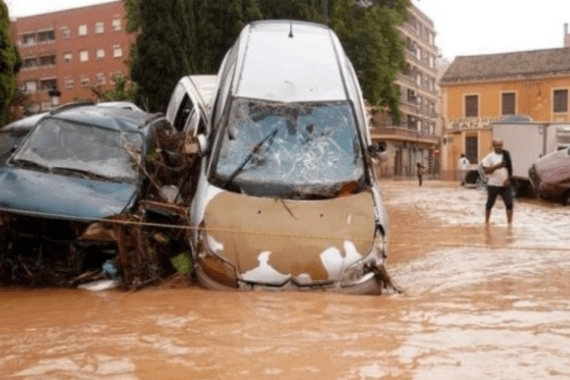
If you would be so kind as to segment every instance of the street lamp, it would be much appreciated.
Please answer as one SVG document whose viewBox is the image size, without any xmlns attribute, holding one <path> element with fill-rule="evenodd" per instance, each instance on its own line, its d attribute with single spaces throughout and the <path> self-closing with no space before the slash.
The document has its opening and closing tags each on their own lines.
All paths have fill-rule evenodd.
<svg viewBox="0 0 570 380">
<path fill-rule="evenodd" d="M 49 94 L 52 107 L 53 108 L 55 108 L 59 106 L 60 99 L 61 93 L 57 88 L 58 87 L 53 87 L 48 91 L 48 95 Z"/>
</svg>

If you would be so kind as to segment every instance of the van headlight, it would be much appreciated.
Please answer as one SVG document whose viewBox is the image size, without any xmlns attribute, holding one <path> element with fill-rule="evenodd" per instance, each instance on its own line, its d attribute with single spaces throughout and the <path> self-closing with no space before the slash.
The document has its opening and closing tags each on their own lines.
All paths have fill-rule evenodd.
<svg viewBox="0 0 570 380">
<path fill-rule="evenodd" d="M 202 224 L 198 233 L 198 241 L 197 248 L 196 263 L 205 274 L 217 282 L 226 286 L 238 288 L 238 281 L 235 267 L 229 262 L 221 257 L 217 252 L 221 252 L 221 247 L 215 245 L 221 245 L 214 240 L 207 232 Z"/>
<path fill-rule="evenodd" d="M 375 233 L 373 245 L 369 254 L 350 266 L 346 267 L 341 278 L 341 286 L 352 286 L 367 281 L 375 276 L 377 269 L 383 265 L 386 254 L 385 255 L 386 249 L 385 236 L 381 229 L 378 227 Z"/>
</svg>

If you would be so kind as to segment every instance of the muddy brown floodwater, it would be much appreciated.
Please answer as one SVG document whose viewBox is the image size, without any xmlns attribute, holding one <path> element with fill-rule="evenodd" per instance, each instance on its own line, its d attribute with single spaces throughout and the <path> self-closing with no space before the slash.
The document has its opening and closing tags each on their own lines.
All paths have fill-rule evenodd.
<svg viewBox="0 0 570 380">
<path fill-rule="evenodd" d="M 570 379 L 570 208 L 535 200 L 516 201 L 514 225 L 508 229 L 502 203 L 498 201 L 488 227 L 483 226 L 484 191 L 460 188 L 456 184 L 428 180 L 420 189 L 415 182 L 382 182 L 381 187 L 391 221 L 388 271 L 405 293 L 371 297 L 313 293 L 225 293 L 197 289 L 150 289 L 128 294 L 120 292 L 89 293 L 78 290 L 0 289 L 0 379 L 15 379 L 303 379 Z"/>
</svg>

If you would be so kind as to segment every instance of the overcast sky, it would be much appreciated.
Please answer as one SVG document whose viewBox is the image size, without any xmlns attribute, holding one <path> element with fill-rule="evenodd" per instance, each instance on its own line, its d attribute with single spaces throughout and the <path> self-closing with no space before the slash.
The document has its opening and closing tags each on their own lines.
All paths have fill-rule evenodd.
<svg viewBox="0 0 570 380">
<path fill-rule="evenodd" d="M 436 43 L 445 58 L 452 60 L 455 56 L 485 54 L 538 49 L 557 48 L 563 46 L 564 23 L 570 23 L 570 0 L 411 0 L 417 7 L 434 21 L 437 34 Z M 8 5 L 11 17 L 20 17 L 75 7 L 107 2 L 113 0 L 4 0 Z"/>
</svg>

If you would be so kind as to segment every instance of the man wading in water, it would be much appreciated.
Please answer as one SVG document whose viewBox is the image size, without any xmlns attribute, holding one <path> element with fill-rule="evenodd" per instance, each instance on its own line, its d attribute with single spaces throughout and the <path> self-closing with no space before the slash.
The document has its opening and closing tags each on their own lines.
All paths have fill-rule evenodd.
<svg viewBox="0 0 570 380">
<path fill-rule="evenodd" d="M 487 177 L 487 188 L 488 194 L 485 212 L 485 223 L 488 224 L 492 208 L 498 195 L 500 194 L 504 202 L 506 209 L 507 221 L 511 225 L 513 214 L 513 195 L 510 189 L 512 172 L 512 164 L 509 152 L 503 149 L 503 141 L 499 139 L 494 139 L 492 145 L 494 150 L 486 156 L 481 163 L 483 170 Z"/>
</svg>

